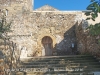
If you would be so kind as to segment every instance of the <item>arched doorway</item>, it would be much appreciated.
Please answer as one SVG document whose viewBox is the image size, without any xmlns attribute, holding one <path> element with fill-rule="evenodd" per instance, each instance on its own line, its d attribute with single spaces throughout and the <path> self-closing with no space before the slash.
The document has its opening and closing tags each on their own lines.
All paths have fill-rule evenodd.
<svg viewBox="0 0 100 75">
<path fill-rule="evenodd" d="M 51 56 L 52 55 L 53 43 L 53 42 L 51 38 L 52 37 L 46 36 L 42 38 L 42 44 L 44 48 L 45 57 L 46 56 Z"/>
</svg>

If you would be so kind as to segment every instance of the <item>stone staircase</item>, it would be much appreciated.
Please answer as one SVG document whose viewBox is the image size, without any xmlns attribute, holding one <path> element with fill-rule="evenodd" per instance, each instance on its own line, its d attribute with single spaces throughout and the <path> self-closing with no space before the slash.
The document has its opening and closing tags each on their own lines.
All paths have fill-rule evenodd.
<svg viewBox="0 0 100 75">
<path fill-rule="evenodd" d="M 18 75 L 100 75 L 100 63 L 95 57 L 88 55 L 70 55 L 68 56 L 54 56 L 38 57 L 30 57 L 21 59 L 20 68 L 20 72 L 15 73 Z"/>
</svg>

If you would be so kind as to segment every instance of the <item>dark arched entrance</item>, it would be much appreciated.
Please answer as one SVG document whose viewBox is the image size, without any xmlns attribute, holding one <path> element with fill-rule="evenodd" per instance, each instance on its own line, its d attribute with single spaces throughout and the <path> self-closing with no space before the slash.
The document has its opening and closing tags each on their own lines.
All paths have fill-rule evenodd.
<svg viewBox="0 0 100 75">
<path fill-rule="evenodd" d="M 48 56 L 52 55 L 53 44 L 52 46 L 53 42 L 52 39 L 48 36 L 46 36 L 42 38 L 42 43 L 45 50 L 45 55 Z"/>
</svg>

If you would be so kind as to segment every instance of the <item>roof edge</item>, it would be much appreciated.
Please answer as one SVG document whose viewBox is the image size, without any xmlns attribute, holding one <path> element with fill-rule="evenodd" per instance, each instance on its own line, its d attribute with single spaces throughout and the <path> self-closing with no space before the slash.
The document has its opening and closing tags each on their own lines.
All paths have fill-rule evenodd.
<svg viewBox="0 0 100 75">
<path fill-rule="evenodd" d="M 32 12 L 92 12 L 92 10 L 83 10 L 81 11 L 77 10 L 73 10 L 69 11 L 71 10 L 63 11 L 39 11 L 35 10 Z"/>
</svg>

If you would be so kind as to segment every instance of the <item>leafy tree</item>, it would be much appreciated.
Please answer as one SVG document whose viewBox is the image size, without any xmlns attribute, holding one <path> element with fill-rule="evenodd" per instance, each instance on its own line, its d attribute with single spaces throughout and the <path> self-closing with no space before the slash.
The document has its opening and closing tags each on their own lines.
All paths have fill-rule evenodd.
<svg viewBox="0 0 100 75">
<path fill-rule="evenodd" d="M 95 20 L 98 16 L 98 13 L 100 13 L 100 0 L 99 1 L 93 0 L 91 0 L 91 4 L 85 9 L 90 10 L 92 10 L 92 14 L 91 12 L 86 12 L 85 15 L 87 16 L 91 15 L 91 17 L 88 17 L 87 20 L 92 19 L 94 22 Z"/>
<path fill-rule="evenodd" d="M 92 10 L 92 12 L 86 12 L 85 14 L 86 16 L 90 16 L 92 17 L 88 17 L 86 20 L 92 19 L 94 22 L 95 20 L 98 16 L 98 15 L 100 12 L 100 0 L 91 0 L 91 4 L 87 7 L 87 10 Z M 90 35 L 95 36 L 100 36 L 100 23 L 95 23 L 97 24 L 93 25 L 92 24 L 88 27 L 90 34 Z M 100 39 L 98 41 L 100 44 Z"/>
</svg>

